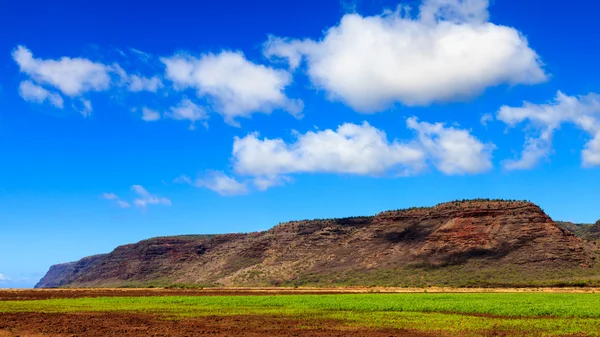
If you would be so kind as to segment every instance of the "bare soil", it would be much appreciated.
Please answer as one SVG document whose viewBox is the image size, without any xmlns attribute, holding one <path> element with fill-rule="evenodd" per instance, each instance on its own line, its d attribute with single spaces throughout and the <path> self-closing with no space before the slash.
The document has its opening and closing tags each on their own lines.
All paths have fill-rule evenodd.
<svg viewBox="0 0 600 337">
<path fill-rule="evenodd" d="M 31 313 L 13 313 L 9 314 L 0 314 L 0 337 L 39 337 L 43 336 L 64 337 L 100 337 L 117 336 L 121 337 L 140 336 L 234 336 L 239 337 L 288 336 L 306 337 L 310 336 L 391 337 L 423 337 L 435 335 L 412 331 L 389 329 L 360 329 L 348 327 L 336 321 L 313 321 L 309 322 L 279 317 L 261 316 L 206 317 L 180 320 L 168 320 L 163 317 L 144 314 L 116 313 L 88 313 L 66 314 Z"/>
<path fill-rule="evenodd" d="M 0 289 L 0 301 L 13 300 L 35 300 L 65 298 L 119 297 L 177 296 L 243 296 L 315 294 L 374 293 L 414 293 L 418 292 L 439 293 L 471 293 L 494 292 L 553 292 L 576 293 L 593 293 L 600 292 L 600 288 L 481 288 L 446 288 L 442 287 L 412 288 L 360 287 L 334 288 L 280 288 L 217 288 L 195 289 L 178 289 L 144 288 L 140 289 L 128 288 L 84 288 L 62 289 Z"/>
</svg>

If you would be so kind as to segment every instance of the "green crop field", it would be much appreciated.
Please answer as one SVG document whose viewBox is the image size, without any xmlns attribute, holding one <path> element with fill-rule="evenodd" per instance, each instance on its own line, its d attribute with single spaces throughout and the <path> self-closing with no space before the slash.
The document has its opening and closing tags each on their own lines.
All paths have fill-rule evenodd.
<svg viewBox="0 0 600 337">
<path fill-rule="evenodd" d="M 188 317 L 246 315 L 280 315 L 309 321 L 336 320 L 350 327 L 396 328 L 462 335 L 485 336 L 495 333 L 506 333 L 511 335 L 548 336 L 600 336 L 600 294 L 534 293 L 472 293 L 454 294 L 413 293 L 407 294 L 283 295 L 245 296 L 165 297 L 114 297 L 17 301 L 0 301 L 0 313 L 19 312 L 38 312 L 61 313 L 112 311 L 154 313 L 162 315 L 167 319 L 184 319 Z"/>
</svg>

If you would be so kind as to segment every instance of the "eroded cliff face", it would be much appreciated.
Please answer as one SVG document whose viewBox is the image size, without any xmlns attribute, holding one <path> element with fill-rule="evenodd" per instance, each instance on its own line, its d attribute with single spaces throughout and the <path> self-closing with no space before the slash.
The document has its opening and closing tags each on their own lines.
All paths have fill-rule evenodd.
<svg viewBox="0 0 600 337">
<path fill-rule="evenodd" d="M 314 282 L 344 283 L 344 275 L 358 275 L 389 271 L 385 277 L 386 283 L 403 284 L 404 273 L 396 271 L 411 267 L 423 277 L 454 266 L 513 267 L 545 275 L 554 270 L 589 269 L 595 265 L 595 246 L 556 225 L 538 206 L 527 202 L 466 201 L 441 204 L 435 207 L 383 212 L 375 216 L 320 220 L 294 221 L 282 224 L 264 232 L 207 236 L 162 237 L 116 248 L 112 253 L 85 258 L 77 262 L 53 266 L 36 287 L 83 286 L 119 286 L 183 284 L 242 286 L 269 285 Z M 341 278 L 332 279 L 331 274 Z"/>
</svg>

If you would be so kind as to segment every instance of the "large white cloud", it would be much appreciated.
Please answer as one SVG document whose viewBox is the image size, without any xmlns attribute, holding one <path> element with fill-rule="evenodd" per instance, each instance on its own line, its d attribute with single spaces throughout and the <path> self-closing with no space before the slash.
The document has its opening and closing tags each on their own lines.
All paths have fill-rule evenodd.
<svg viewBox="0 0 600 337">
<path fill-rule="evenodd" d="M 287 143 L 282 139 L 260 139 L 256 132 L 241 138 L 235 138 L 232 154 L 235 172 L 239 174 L 253 177 L 255 186 L 262 190 L 284 182 L 288 174 L 311 172 L 326 173 L 336 173 L 379 176 L 384 175 L 407 175 L 419 173 L 431 163 L 440 171 L 448 175 L 481 173 L 492 168 L 491 155 L 494 148 L 493 144 L 484 144 L 466 130 L 445 126 L 441 123 L 432 124 L 419 121 L 415 118 L 408 118 L 407 127 L 416 133 L 416 138 L 407 141 L 389 140 L 384 132 L 364 122 L 360 125 L 348 123 L 341 125 L 336 130 L 310 131 L 303 134 L 296 134 L 296 141 Z"/>
<path fill-rule="evenodd" d="M 187 55 L 177 55 L 161 59 L 166 66 L 166 78 L 172 81 L 177 89 L 195 88 L 199 97 L 207 96 L 210 100 L 214 110 L 223 116 L 227 123 L 236 124 L 236 117 L 247 117 L 256 112 L 269 113 L 275 109 L 282 109 L 294 114 L 299 114 L 303 108 L 302 101 L 289 99 L 284 92 L 285 87 L 291 83 L 291 76 L 288 72 L 253 63 L 247 60 L 242 53 L 224 51 L 218 54 L 205 54 L 198 57 Z"/>
<path fill-rule="evenodd" d="M 316 132 L 310 131 L 304 134 L 298 134 L 295 142 L 287 143 L 282 139 L 262 139 L 255 133 L 234 140 L 233 153 L 235 170 L 241 174 L 260 176 L 274 176 L 282 174 L 305 172 L 317 172 L 382 175 L 391 170 L 398 174 L 405 174 L 420 170 L 423 166 L 424 154 L 416 144 L 388 141 L 386 134 L 365 122 L 361 125 L 347 123 L 340 126 L 335 131 L 330 129 Z"/>
<path fill-rule="evenodd" d="M 512 127 L 527 120 L 527 135 L 523 150 L 519 159 L 509 160 L 504 163 L 506 169 L 527 169 L 532 168 L 538 164 L 540 160 L 548 157 L 552 151 L 552 139 L 555 131 L 560 128 L 562 124 L 567 123 L 573 124 L 590 135 L 591 139 L 585 146 L 582 152 L 582 165 L 587 166 L 593 166 L 600 165 L 600 95 L 593 93 L 583 96 L 569 96 L 559 91 L 554 101 L 542 104 L 535 104 L 525 101 L 521 107 L 502 106 L 497 113 L 496 118 Z"/>
<path fill-rule="evenodd" d="M 19 93 L 22 98 L 26 101 L 30 102 L 34 102 L 40 104 L 46 101 L 58 108 L 63 108 L 64 104 L 63 98 L 57 93 L 51 92 L 40 86 L 31 81 L 27 80 L 21 82 L 19 88 Z"/>
<path fill-rule="evenodd" d="M 103 64 L 94 62 L 83 58 L 77 58 L 63 57 L 58 60 L 34 58 L 32 52 L 24 46 L 18 46 L 12 53 L 13 58 L 19 66 L 21 71 L 29 76 L 38 83 L 50 85 L 57 88 L 64 94 L 71 97 L 78 96 L 89 91 L 102 91 L 109 88 L 111 81 L 109 73 L 111 68 Z"/>
<path fill-rule="evenodd" d="M 305 58 L 309 77 L 316 86 L 325 90 L 333 99 L 342 101 L 360 112 L 374 112 L 382 110 L 397 102 L 410 106 L 425 105 L 435 102 L 462 100 L 477 95 L 489 87 L 505 84 L 533 84 L 545 81 L 547 77 L 537 54 L 528 45 L 527 39 L 514 28 L 488 23 L 487 0 L 425 0 L 420 8 L 420 15 L 413 19 L 404 8 L 377 16 L 364 17 L 358 14 L 346 14 L 338 25 L 328 29 L 321 40 L 295 40 L 272 37 L 266 42 L 264 52 L 267 57 L 281 57 L 289 60 L 291 68 L 296 68 Z"/>
</svg>

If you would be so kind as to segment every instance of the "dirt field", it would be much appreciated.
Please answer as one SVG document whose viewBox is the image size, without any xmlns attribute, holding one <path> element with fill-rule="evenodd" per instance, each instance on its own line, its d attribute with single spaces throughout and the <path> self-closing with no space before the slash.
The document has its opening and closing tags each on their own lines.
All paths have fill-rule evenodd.
<svg viewBox="0 0 600 337">
<path fill-rule="evenodd" d="M 262 290 L 252 289 L 208 289 L 204 290 L 182 289 L 124 289 L 120 288 L 112 289 L 99 289 L 35 289 L 13 290 L 0 290 L 0 300 L 35 300 L 42 299 L 100 297 L 137 297 L 160 296 L 235 296 L 254 295 L 258 296 L 267 294 L 271 295 L 275 294 L 279 295 L 300 294 L 336 294 L 341 293 L 332 290 L 316 291 L 309 291 L 303 290 L 299 291 L 287 290 L 272 290 L 266 289 Z"/>
<path fill-rule="evenodd" d="M 120 307 L 116 311 L 78 312 L 50 312 L 43 310 L 32 312 L 8 311 L 0 314 L 0 337 L 33 337 L 50 336 L 59 337 L 152 336 L 281 336 L 395 336 L 399 337 L 457 336 L 443 332 L 431 333 L 416 330 L 432 331 L 429 325 L 432 316 L 418 317 L 418 326 L 404 325 L 396 326 L 404 329 L 380 328 L 368 328 L 370 319 L 366 319 L 363 325 L 349 324 L 345 321 L 332 318 L 326 319 L 316 314 L 308 319 L 300 319 L 289 316 L 268 314 L 252 315 L 229 314 L 218 311 L 205 316 L 166 316 L 157 311 L 120 312 Z M 192 290 L 184 289 L 96 289 L 0 290 L 0 301 L 18 301 L 13 304 L 45 299 L 76 298 L 123 297 L 190 296 L 288 295 L 293 294 L 329 294 L 383 292 L 392 293 L 423 292 L 450 292 L 461 293 L 482 292 L 553 293 L 558 292 L 597 293 L 599 289 L 586 288 L 568 289 L 563 288 L 527 289 L 462 289 L 440 288 L 415 289 L 399 288 L 303 288 L 297 289 L 283 288 L 264 288 L 260 289 L 236 288 L 217 289 L 213 288 Z M 464 313 L 453 327 L 461 329 L 464 324 L 481 324 L 481 336 L 520 336 L 523 331 L 512 327 L 517 321 L 513 318 L 481 314 Z M 558 333 L 552 328 L 552 336 L 596 336 L 600 334 Z M 500 322 L 509 321 L 504 328 L 496 325 L 486 326 L 484 321 L 488 319 Z M 588 320 L 590 327 L 582 331 L 591 332 L 600 326 Z M 454 316 L 438 316 L 446 325 Z M 544 332 L 545 324 L 551 324 L 554 318 L 546 317 L 548 322 L 539 324 Z M 526 322 L 525 329 L 529 329 L 529 323 L 536 325 L 537 318 Z M 565 318 L 561 324 L 570 324 L 570 318 Z M 413 294 L 421 296 L 430 296 L 426 294 Z M 179 303 L 180 308 L 185 308 L 184 304 Z M 537 328 L 531 327 L 532 333 Z"/>
<path fill-rule="evenodd" d="M 273 295 L 316 294 L 371 293 L 420 293 L 424 292 L 433 293 L 504 293 L 508 292 L 527 293 L 533 292 L 578 293 L 600 293 L 600 288 L 469 288 L 440 288 L 436 287 L 422 288 L 383 288 L 349 287 L 347 288 L 216 288 L 194 289 L 178 289 L 144 288 L 140 289 L 128 288 L 96 288 L 74 289 L 0 289 L 0 300 L 29 300 L 63 298 L 104 297 L 135 297 L 158 296 L 222 296 Z"/>
<path fill-rule="evenodd" d="M 32 313 L 19 313 L 15 314 L 0 314 L 0 337 L 32 337 L 51 336 L 58 337 L 75 336 L 96 337 L 119 336 L 127 337 L 132 336 L 243 336 L 251 337 L 278 336 L 343 336 L 388 337 L 392 336 L 403 337 L 413 336 L 417 337 L 434 336 L 427 334 L 411 331 L 395 330 L 386 330 L 350 329 L 335 321 L 311 322 L 311 326 L 306 326 L 306 322 L 276 317 L 233 316 L 229 317 L 207 317 L 175 321 L 162 319 L 152 315 L 111 313 L 101 314 L 54 314 Z"/>
<path fill-rule="evenodd" d="M 67 314 L 45 313 L 0 313 L 0 337 L 31 337 L 52 336 L 56 337 L 77 336 L 85 337 L 130 336 L 246 336 L 250 337 L 277 336 L 344 336 L 387 337 L 392 336 L 405 337 L 409 336 L 422 337 L 433 335 L 410 331 L 386 329 L 380 330 L 360 329 L 345 327 L 342 322 L 330 321 L 314 321 L 308 322 L 279 317 L 257 316 L 205 317 L 179 320 L 169 320 L 157 315 L 125 313 L 87 313 Z M 197 290 L 175 289 L 52 289 L 0 290 L 0 300 L 35 300 L 65 298 L 106 297 L 186 296 L 208 296 L 285 294 L 336 294 L 342 292 L 355 292 L 336 289 L 319 289 L 283 290 L 275 288 L 253 289 L 235 288 L 237 289 L 215 289 Z"/>
</svg>

